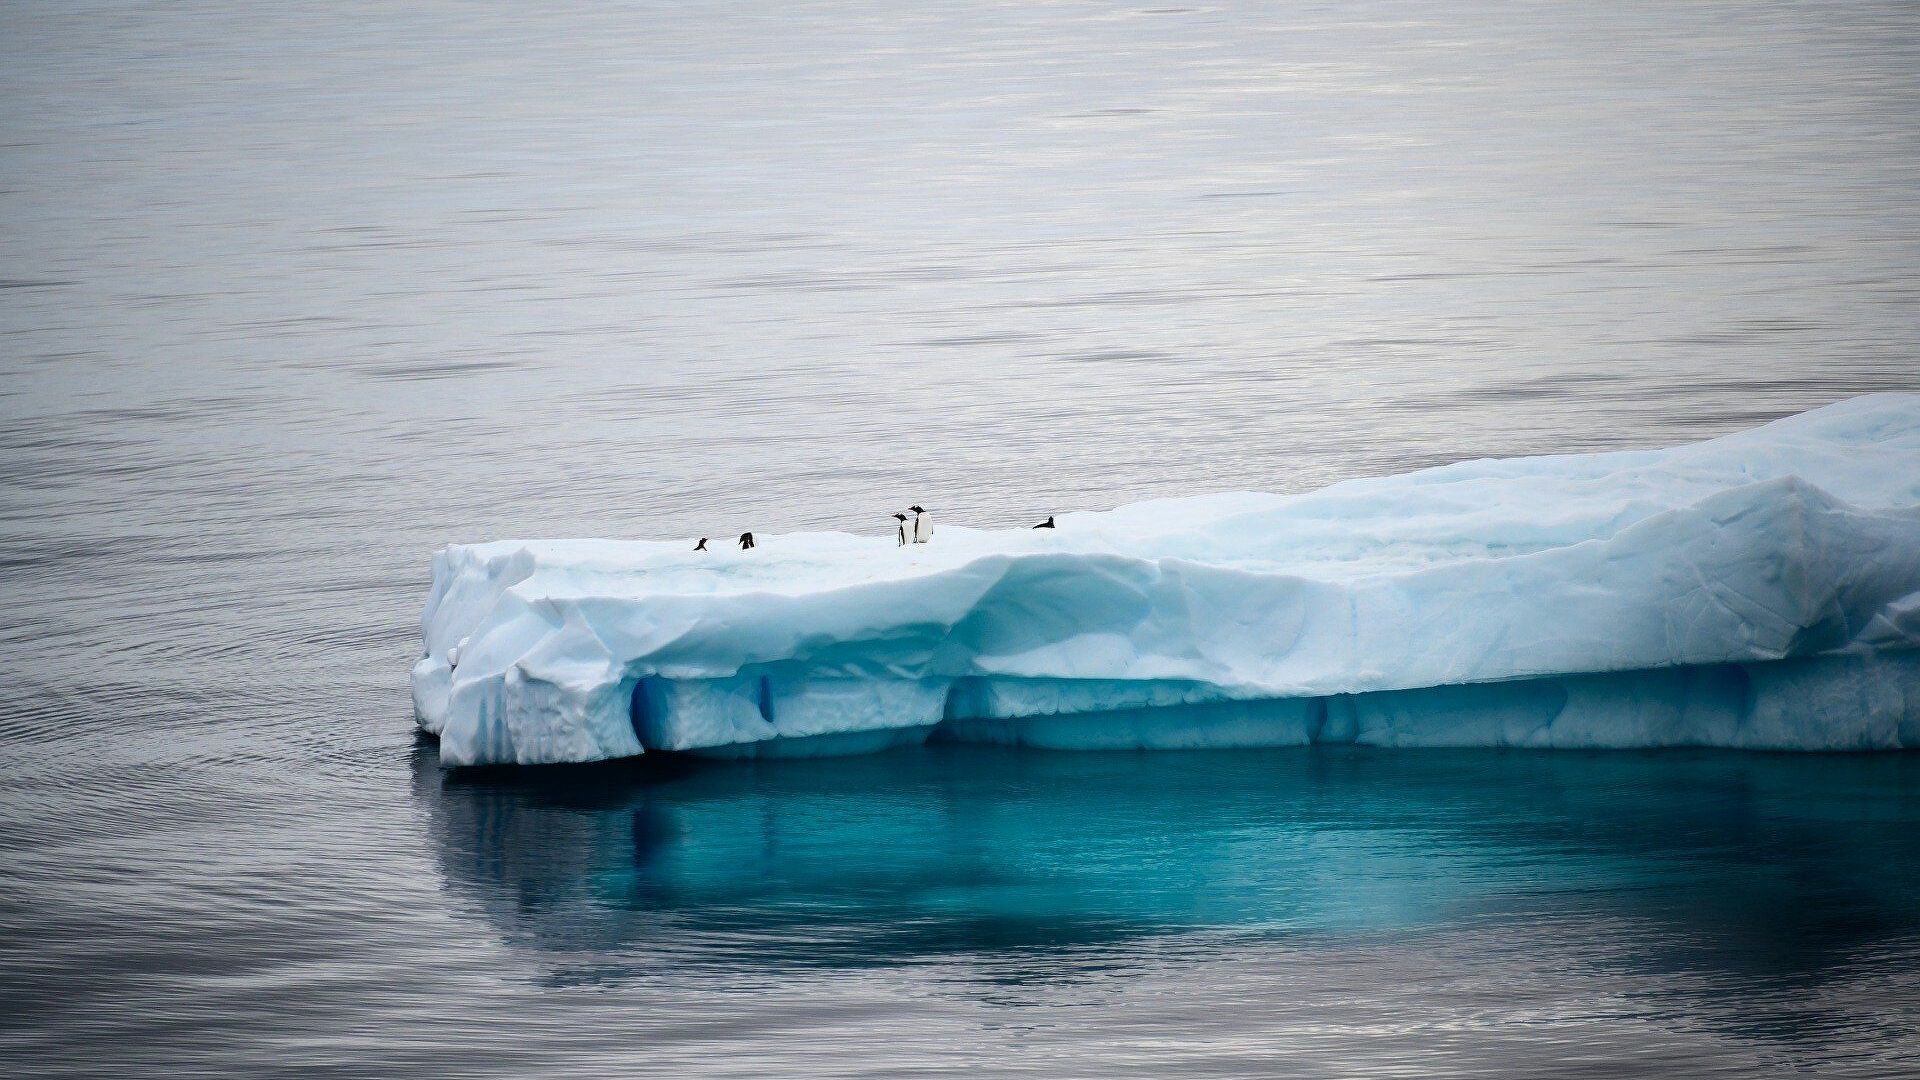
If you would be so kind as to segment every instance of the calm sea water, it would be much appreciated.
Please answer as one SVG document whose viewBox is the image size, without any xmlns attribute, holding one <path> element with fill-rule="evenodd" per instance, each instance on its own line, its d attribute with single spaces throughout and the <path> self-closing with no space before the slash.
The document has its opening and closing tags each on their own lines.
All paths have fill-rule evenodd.
<svg viewBox="0 0 1920 1080">
<path fill-rule="evenodd" d="M 570 535 L 671 537 L 823 527 L 890 531 L 887 510 L 920 501 L 948 520 L 993 526 L 1166 494 L 1238 488 L 1286 490 L 1472 456 L 1661 445 L 1714 435 L 1864 391 L 1920 388 L 1920 8 L 1910 4 L 548 4 L 44 3 L 0 7 L 0 991 L 0 1071 L 21 1075 L 849 1076 L 1910 1075 L 1920 1066 L 1920 762 L 1910 756 L 1293 752 L 1051 755 L 946 747 L 835 761 L 447 776 L 413 734 L 406 687 L 431 550 L 451 540 Z"/>
</svg>

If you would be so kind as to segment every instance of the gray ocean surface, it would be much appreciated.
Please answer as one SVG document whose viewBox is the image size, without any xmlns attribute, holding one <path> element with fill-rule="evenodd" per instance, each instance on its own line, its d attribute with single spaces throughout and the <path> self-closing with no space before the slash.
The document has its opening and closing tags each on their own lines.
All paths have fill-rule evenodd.
<svg viewBox="0 0 1920 1080">
<path fill-rule="evenodd" d="M 940 746 L 852 760 L 698 766 L 662 760 L 538 774 L 448 775 L 414 734 L 407 689 L 431 551 L 450 541 L 565 536 L 672 538 L 832 527 L 890 535 L 889 510 L 920 501 L 946 521 L 1000 527 L 1157 496 L 1248 488 L 1283 491 L 1478 456 L 1658 446 L 1709 437 L 1865 391 L 1920 389 L 1920 5 L 1901 3 L 806 4 L 42 3 L 0 6 L 0 1049 L 0 1072 L 21 1076 L 1910 1076 L 1920 1072 L 1920 762 L 1915 756 L 1304 751 L 1069 755 Z"/>
</svg>

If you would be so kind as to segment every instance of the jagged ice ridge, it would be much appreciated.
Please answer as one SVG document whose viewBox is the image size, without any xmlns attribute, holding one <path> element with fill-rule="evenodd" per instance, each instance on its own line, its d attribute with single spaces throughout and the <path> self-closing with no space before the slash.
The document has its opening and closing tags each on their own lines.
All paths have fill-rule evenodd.
<svg viewBox="0 0 1920 1080">
<path fill-rule="evenodd" d="M 1873 395 L 1679 449 L 1476 461 L 1340 484 L 1300 496 L 1240 493 L 1146 502 L 1106 512 L 1061 515 L 1057 530 L 975 531 L 945 522 L 933 544 L 896 548 L 893 537 L 819 533 L 764 537 L 756 551 L 688 552 L 686 544 L 589 540 L 456 544 L 437 553 L 423 624 L 426 653 L 412 671 L 416 714 L 449 765 L 591 761 L 665 750 L 734 755 L 852 752 L 934 737 L 1060 747 L 1238 747 L 1340 742 L 1393 746 L 1636 747 L 1690 745 L 1819 750 L 1920 746 L 1920 395 Z"/>
</svg>

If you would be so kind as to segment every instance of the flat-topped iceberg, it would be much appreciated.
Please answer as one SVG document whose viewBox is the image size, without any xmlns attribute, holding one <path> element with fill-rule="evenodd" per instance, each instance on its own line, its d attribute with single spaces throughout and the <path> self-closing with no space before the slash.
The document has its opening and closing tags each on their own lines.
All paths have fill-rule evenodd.
<svg viewBox="0 0 1920 1080">
<path fill-rule="evenodd" d="M 1479 461 L 1339 484 L 1302 496 L 1238 493 L 1140 503 L 1108 512 L 1061 515 L 1057 530 L 976 531 L 944 522 L 933 544 L 896 547 L 894 537 L 820 533 L 763 537 L 755 551 L 690 552 L 685 543 L 575 540 L 453 545 L 436 554 L 413 690 L 417 714 L 449 765 L 591 761 L 663 750 L 732 754 L 847 752 L 936 737 L 1067 747 L 1265 746 L 1339 741 L 1386 745 L 1642 747 L 1688 745 L 1820 750 L 1920 747 L 1920 395 L 1873 395 L 1680 449 Z"/>
</svg>

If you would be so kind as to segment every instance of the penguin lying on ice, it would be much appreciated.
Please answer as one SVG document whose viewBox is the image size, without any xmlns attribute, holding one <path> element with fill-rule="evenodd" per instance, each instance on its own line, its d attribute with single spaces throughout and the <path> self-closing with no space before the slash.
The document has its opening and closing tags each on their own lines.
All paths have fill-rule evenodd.
<svg viewBox="0 0 1920 1080">
<path fill-rule="evenodd" d="M 1054 516 L 1050 515 L 1046 520 L 1032 527 L 1034 529 L 1056 529 Z"/>
</svg>

